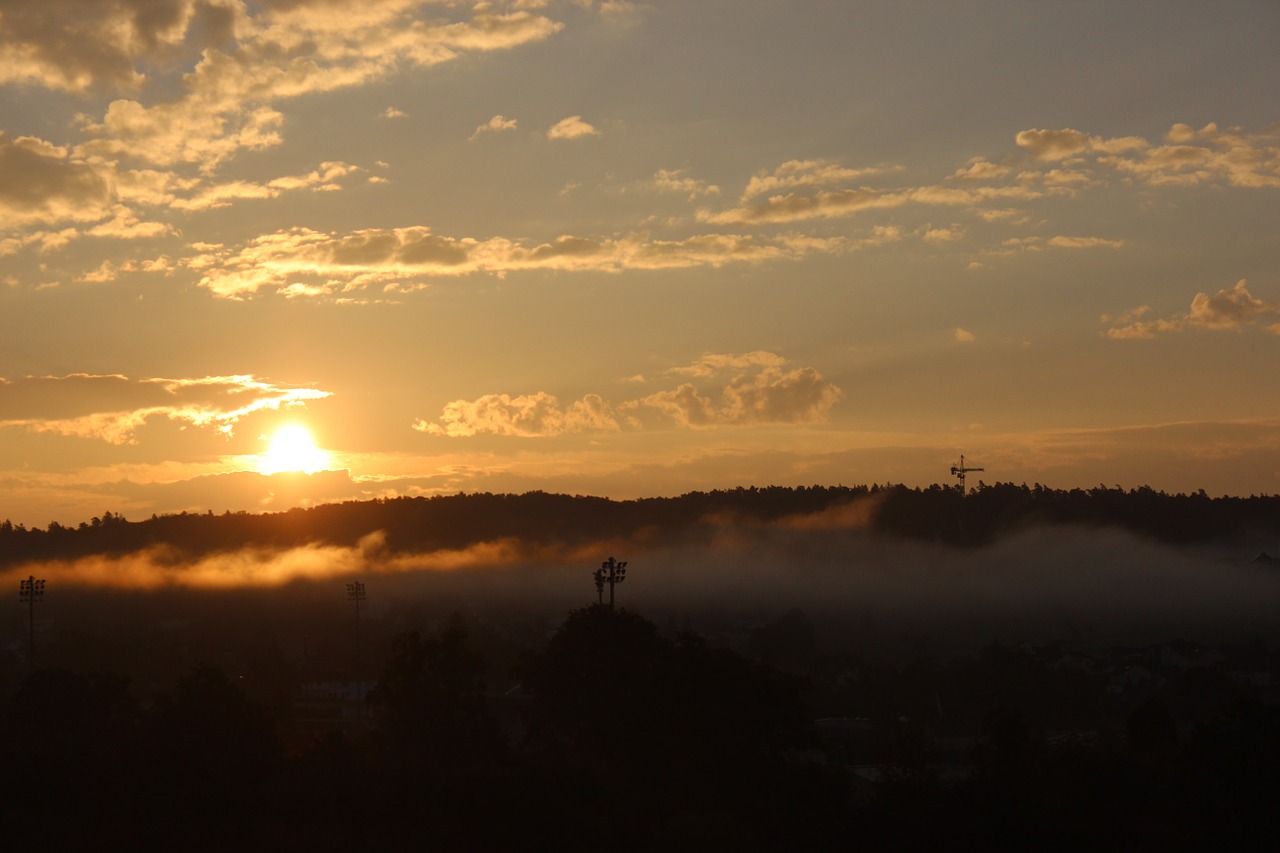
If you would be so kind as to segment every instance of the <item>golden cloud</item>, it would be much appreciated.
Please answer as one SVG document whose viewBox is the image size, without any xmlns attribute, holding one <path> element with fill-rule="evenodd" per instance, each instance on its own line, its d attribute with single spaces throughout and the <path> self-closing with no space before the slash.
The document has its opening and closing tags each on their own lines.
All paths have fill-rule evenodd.
<svg viewBox="0 0 1280 853">
<path fill-rule="evenodd" d="M 838 252 L 840 241 L 797 241 L 785 236 L 772 240 L 739 235 L 704 234 L 677 241 L 652 240 L 642 235 L 621 238 L 591 239 L 566 235 L 546 243 L 522 244 L 500 237 L 486 240 L 437 236 L 424 226 L 393 229 L 368 229 L 340 236 L 299 228 L 261 236 L 237 250 L 213 249 L 191 258 L 187 266 L 204 271 L 201 284 L 222 297 L 241 298 L 262 289 L 305 291 L 318 295 L 376 285 L 385 287 L 423 278 L 536 270 L 615 272 L 628 269 L 669 269 L 794 259 L 816 252 Z"/>
<path fill-rule="evenodd" d="M 555 396 L 542 392 L 529 395 L 489 394 L 472 401 L 456 400 L 445 405 L 438 424 L 420 419 L 413 424 L 414 429 L 431 435 L 461 437 L 485 433 L 506 436 L 529 437 L 546 437 L 586 431 L 615 431 L 620 428 L 610 406 L 598 395 L 590 394 L 562 409 Z"/>
<path fill-rule="evenodd" d="M 70 154 L 67 149 L 32 137 L 13 137 L 0 130 L 0 217 L 5 229 L 26 225 L 68 221 L 75 222 L 95 221 L 109 215 L 114 200 L 110 173 L 102 167 Z"/>
<path fill-rule="evenodd" d="M 600 135 L 599 131 L 592 125 L 584 121 L 580 115 L 572 115 L 561 120 L 547 130 L 548 139 L 556 140 L 571 139 Z"/>
<path fill-rule="evenodd" d="M 592 393 L 564 408 L 554 395 L 544 392 L 527 395 L 488 394 L 474 400 L 456 400 L 446 404 L 437 423 L 421 419 L 413 423 L 413 429 L 435 436 L 468 437 L 483 433 L 503 436 L 540 437 L 587 431 L 617 431 L 623 428 L 617 415 L 624 414 L 627 427 L 642 430 L 652 413 L 681 428 L 824 422 L 834 404 L 842 398 L 842 391 L 813 368 L 783 369 L 787 361 L 774 353 L 760 351 L 743 354 L 706 354 L 693 364 L 669 370 L 666 375 L 688 376 L 703 380 L 726 373 L 732 374 L 725 384 L 706 391 L 689 382 L 614 406 Z"/>
<path fill-rule="evenodd" d="M 1280 315 L 1280 303 L 1274 303 L 1255 298 L 1247 289 L 1246 281 L 1242 279 L 1231 289 L 1222 289 L 1212 296 L 1202 292 L 1196 294 L 1187 313 L 1168 319 L 1144 320 L 1138 319 L 1150 310 L 1146 305 L 1115 317 L 1103 315 L 1102 322 L 1120 324 L 1104 331 L 1106 337 L 1117 340 L 1151 339 L 1160 334 L 1181 332 L 1190 329 L 1202 329 L 1216 331 L 1239 331 L 1246 326 L 1260 322 L 1273 315 Z M 1269 331 L 1277 331 L 1275 326 L 1267 326 Z"/>
<path fill-rule="evenodd" d="M 60 376 L 25 377 L 0 385 L 0 409 L 8 414 L 0 423 L 0 429 L 13 428 L 72 437 L 96 439 L 113 444 L 136 444 L 136 432 L 153 418 L 162 418 L 188 425 L 212 428 L 229 436 L 241 418 L 261 410 L 287 408 L 330 396 L 330 392 L 313 388 L 277 385 L 248 375 L 217 376 L 194 378 L 151 378 L 134 380 L 120 374 L 102 375 L 77 373 Z"/>
</svg>

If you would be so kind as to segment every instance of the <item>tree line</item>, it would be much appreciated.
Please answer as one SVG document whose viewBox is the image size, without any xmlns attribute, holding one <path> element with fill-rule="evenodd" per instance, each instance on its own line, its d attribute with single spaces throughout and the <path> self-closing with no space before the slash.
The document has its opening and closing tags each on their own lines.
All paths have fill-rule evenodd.
<svg viewBox="0 0 1280 853">
<path fill-rule="evenodd" d="M 382 531 L 391 551 L 417 551 L 466 547 L 477 542 L 508 538 L 539 544 L 580 544 L 604 538 L 628 538 L 648 529 L 674 535 L 705 525 L 705 519 L 731 517 L 747 522 L 768 523 L 868 500 L 868 533 L 972 546 L 990 543 L 1001 536 L 1038 525 L 1110 526 L 1178 545 L 1233 537 L 1280 537 L 1280 496 L 1212 497 L 1203 492 L 1171 494 L 1146 487 L 1125 490 L 1119 486 L 1061 490 L 1034 484 L 981 484 L 964 496 L 948 485 L 914 488 L 898 485 L 739 488 L 633 500 L 531 492 L 519 495 L 483 493 L 351 501 L 271 513 L 177 513 L 133 521 L 111 511 L 73 527 L 53 522 L 43 529 L 0 521 L 0 566 L 40 559 L 63 559 L 92 554 L 128 553 L 163 544 L 177 555 L 195 556 L 245 547 L 284 548 L 316 543 L 352 547 L 371 532 Z"/>
</svg>

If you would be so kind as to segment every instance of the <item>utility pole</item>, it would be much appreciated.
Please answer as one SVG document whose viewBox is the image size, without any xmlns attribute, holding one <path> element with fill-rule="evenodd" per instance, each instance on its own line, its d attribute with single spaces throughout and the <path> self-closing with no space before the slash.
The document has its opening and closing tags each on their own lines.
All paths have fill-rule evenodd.
<svg viewBox="0 0 1280 853">
<path fill-rule="evenodd" d="M 20 581 L 20 600 L 27 605 L 29 613 L 29 630 L 27 663 L 29 672 L 34 670 L 34 608 L 36 603 L 42 600 L 45 590 L 46 581 L 30 575 L 28 579 Z"/>
<path fill-rule="evenodd" d="M 593 573 L 598 595 L 598 602 L 603 605 L 603 591 L 606 584 L 609 588 L 609 608 L 614 608 L 615 586 L 625 580 L 626 561 L 616 561 L 612 556 L 602 563 L 601 568 Z"/>
</svg>

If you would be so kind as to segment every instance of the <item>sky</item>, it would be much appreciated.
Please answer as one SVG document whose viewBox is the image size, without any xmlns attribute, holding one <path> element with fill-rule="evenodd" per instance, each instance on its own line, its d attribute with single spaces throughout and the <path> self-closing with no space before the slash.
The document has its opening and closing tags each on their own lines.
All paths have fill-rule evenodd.
<svg viewBox="0 0 1280 853">
<path fill-rule="evenodd" d="M 962 453 L 976 480 L 1250 494 L 1280 491 L 1280 102 L 1280 5 L 1269 2 L 845 2 L 841 0 L 472 0 L 0 0 L 0 517 L 31 526 L 78 523 L 108 511 L 136 520 L 156 513 L 254 511 L 381 497 L 535 490 L 629 498 L 742 486 L 948 483 Z"/>
</svg>

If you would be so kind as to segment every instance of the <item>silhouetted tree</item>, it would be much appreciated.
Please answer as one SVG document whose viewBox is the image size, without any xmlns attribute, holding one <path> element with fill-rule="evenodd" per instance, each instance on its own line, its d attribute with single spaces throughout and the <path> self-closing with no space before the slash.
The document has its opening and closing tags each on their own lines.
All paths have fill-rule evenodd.
<svg viewBox="0 0 1280 853">
<path fill-rule="evenodd" d="M 180 845 L 192 849 L 217 849 L 229 839 L 259 832 L 268 813 L 284 753 L 273 719 L 265 709 L 248 701 L 244 694 L 220 669 L 200 665 L 178 682 L 172 694 L 157 697 L 149 718 L 149 786 L 156 833 L 177 832 L 186 840 Z"/>
<path fill-rule="evenodd" d="M 121 837 L 121 832 L 143 816 L 143 807 L 133 796 L 144 772 L 137 759 L 142 741 L 142 713 L 123 678 L 108 674 L 84 674 L 47 670 L 31 673 L 14 696 L 0 725 L 0 815 L 5 813 L 4 832 L 11 842 L 21 839 L 52 849 L 82 849 L 105 837 Z"/>
<path fill-rule="evenodd" d="M 711 649 L 692 635 L 673 643 L 660 637 L 654 624 L 627 610 L 595 606 L 572 612 L 542 652 L 523 666 L 524 686 L 534 694 L 529 716 L 529 743 L 545 765 L 554 767 L 564 788 L 583 804 L 578 816 L 587 832 L 604 838 L 616 821 L 628 826 L 625 849 L 654 849 L 714 832 L 744 849 L 767 849 L 789 841 L 802 847 L 831 831 L 832 815 L 839 811 L 839 784 L 799 758 L 797 750 L 812 743 L 808 719 L 799 698 L 799 681 L 724 650 Z M 613 833 L 610 846 L 621 840 Z"/>
</svg>

